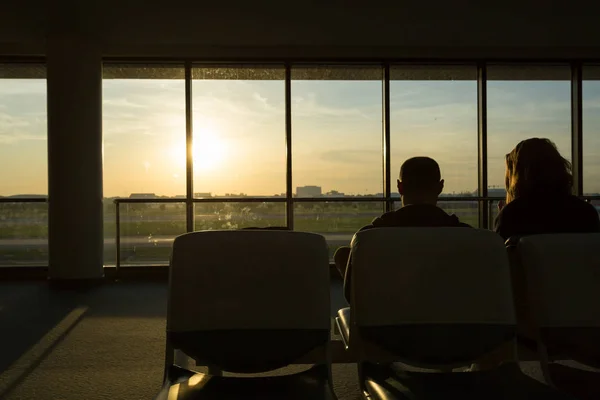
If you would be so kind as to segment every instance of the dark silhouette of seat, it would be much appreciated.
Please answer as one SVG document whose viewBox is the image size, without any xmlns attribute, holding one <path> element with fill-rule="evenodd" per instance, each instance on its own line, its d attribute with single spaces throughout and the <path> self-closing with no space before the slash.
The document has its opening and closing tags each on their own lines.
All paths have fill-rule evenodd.
<svg viewBox="0 0 600 400">
<path fill-rule="evenodd" d="M 177 237 L 174 242 L 170 270 L 167 327 L 167 347 L 164 386 L 159 399 L 239 399 L 252 398 L 333 399 L 329 354 L 330 324 L 328 251 L 325 239 L 320 235 L 289 231 L 241 230 L 196 232 Z M 295 363 L 310 353 L 316 364 L 303 372 L 284 376 L 250 377 L 223 376 L 223 371 L 241 374 L 272 371 Z M 208 366 L 208 373 L 198 373 L 175 363 L 174 351 L 181 352 L 195 360 L 197 366 Z"/>
<path fill-rule="evenodd" d="M 512 252 L 516 251 L 513 261 L 513 269 L 523 281 L 521 296 L 528 304 L 520 322 L 527 326 L 522 329 L 528 334 L 520 340 L 522 345 L 537 353 L 546 382 L 562 390 L 570 392 L 582 399 L 600 399 L 600 292 L 600 234 L 590 233 L 580 234 L 555 234 L 533 235 L 512 240 Z M 575 361 L 568 366 L 554 361 L 569 360 Z"/>
</svg>

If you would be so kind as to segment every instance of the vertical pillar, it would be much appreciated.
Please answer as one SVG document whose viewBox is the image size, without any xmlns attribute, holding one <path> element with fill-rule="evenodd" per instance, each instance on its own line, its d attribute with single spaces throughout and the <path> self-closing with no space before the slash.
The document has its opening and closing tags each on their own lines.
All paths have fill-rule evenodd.
<svg viewBox="0 0 600 400">
<path fill-rule="evenodd" d="M 583 97 L 582 79 L 583 71 L 582 64 L 578 62 L 571 65 L 571 86 L 572 134 L 571 158 L 572 162 L 573 186 L 573 194 L 579 196 L 584 195 L 583 186 L 583 113 L 582 109 Z"/>
<path fill-rule="evenodd" d="M 285 124 L 286 134 L 285 138 L 286 152 L 286 224 L 288 229 L 293 230 L 294 228 L 294 207 L 293 196 L 292 155 L 292 117 L 291 94 L 291 65 L 289 62 L 285 64 L 285 84 L 284 88 L 285 94 Z"/>
<path fill-rule="evenodd" d="M 392 199 L 392 188 L 396 185 L 393 185 L 392 181 L 396 181 L 392 179 L 391 166 L 391 122 L 390 99 L 390 64 L 386 63 L 384 66 L 383 77 L 383 141 L 383 152 L 384 184 L 383 189 L 386 200 L 384 207 L 384 212 L 394 211 L 394 203 Z M 395 176 L 398 176 L 399 171 L 395 171 Z"/>
<path fill-rule="evenodd" d="M 96 279 L 103 277 L 103 205 L 102 170 L 103 156 L 102 133 L 102 61 L 100 48 L 90 40 L 75 35 L 57 34 L 49 37 L 47 41 L 47 93 L 48 139 L 49 243 L 49 279 L 68 280 Z"/>
<path fill-rule="evenodd" d="M 477 67 L 478 107 L 478 197 L 483 198 L 488 197 L 487 138 L 487 67 L 485 63 L 480 63 Z M 479 199 L 479 228 L 484 229 L 488 229 L 493 228 L 489 222 L 490 212 L 490 201 Z"/>
</svg>

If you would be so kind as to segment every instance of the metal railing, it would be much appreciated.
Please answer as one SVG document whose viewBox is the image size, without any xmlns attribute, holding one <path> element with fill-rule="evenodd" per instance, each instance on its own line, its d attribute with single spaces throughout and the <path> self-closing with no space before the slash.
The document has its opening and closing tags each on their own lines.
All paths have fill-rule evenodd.
<svg viewBox="0 0 600 400">
<path fill-rule="evenodd" d="M 115 267 L 118 274 L 122 265 L 122 252 L 121 205 L 126 204 L 181 204 L 185 205 L 191 202 L 192 204 L 229 203 L 286 203 L 285 219 L 286 223 L 281 225 L 293 229 L 293 225 L 294 217 L 293 204 L 320 203 L 382 203 L 381 213 L 394 208 L 394 204 L 401 201 L 400 197 L 389 196 L 385 197 L 379 196 L 355 196 L 333 197 L 295 197 L 291 199 L 283 197 L 224 197 L 194 198 L 190 199 L 184 198 L 117 198 L 113 200 L 115 207 L 116 228 L 115 235 L 116 256 Z M 441 196 L 438 200 L 441 204 L 450 202 L 465 203 L 477 203 L 478 211 L 482 206 L 491 217 L 493 204 L 496 201 L 504 200 L 504 197 L 458 196 Z M 192 221 L 192 225 L 186 224 L 186 229 L 183 233 L 194 232 L 194 210 L 186 207 L 186 221 Z M 488 225 L 481 228 L 489 228 Z"/>
<path fill-rule="evenodd" d="M 0 203 L 45 203 L 49 202 L 47 197 L 0 197 Z"/>
<path fill-rule="evenodd" d="M 26 265 L 29 269 L 38 267 L 47 268 L 49 263 L 47 258 L 48 242 L 48 236 L 31 235 L 32 233 L 10 237 L 5 234 L 19 225 L 13 220 L 11 215 L 6 213 L 9 210 L 2 209 L 3 219 L 0 229 L 5 230 L 2 235 L 2 241 L 4 242 L 0 247 L 2 250 L 2 257 L 0 269 L 16 267 L 23 267 Z M 0 197 L 0 205 L 5 206 L 11 204 L 48 204 L 48 197 L 34 197 L 20 196 L 18 197 Z M 44 227 L 43 218 L 36 219 L 32 217 L 31 211 L 39 212 L 40 210 L 37 206 L 35 210 L 20 209 L 15 211 L 21 213 L 20 217 L 32 220 L 27 223 L 32 226 L 34 231 L 44 231 Z M 23 248 L 27 250 L 25 253 L 26 257 L 15 262 L 15 256 L 20 253 Z M 46 256 L 40 259 L 34 259 L 35 255 L 42 255 L 46 252 Z M 38 240 L 41 242 L 39 246 L 34 243 L 26 243 L 32 240 Z M 46 208 L 45 212 L 47 217 L 48 210 Z M 12 240 L 16 243 L 11 244 Z"/>
<path fill-rule="evenodd" d="M 192 204 L 213 203 L 273 203 L 286 204 L 290 201 L 285 197 L 212 197 L 210 198 L 195 198 L 191 199 L 181 198 L 119 198 L 112 200 L 115 207 L 115 267 L 117 275 L 122 265 L 122 242 L 121 209 L 123 204 L 187 204 L 189 200 Z M 381 213 L 384 213 L 384 203 L 398 203 L 402 200 L 397 197 L 351 196 L 346 197 L 327 197 L 293 198 L 291 202 L 292 207 L 286 207 L 286 215 L 284 219 L 286 223 L 281 225 L 289 228 L 288 221 L 294 221 L 294 214 L 293 205 L 305 203 L 382 203 Z M 438 200 L 441 205 L 451 202 L 462 203 L 477 203 L 477 210 L 482 208 L 488 212 L 489 226 L 480 226 L 480 228 L 488 229 L 492 228 L 493 221 L 494 203 L 505 199 L 501 197 L 459 196 L 442 196 Z M 48 203 L 48 198 L 42 197 L 0 197 L 0 204 L 15 203 Z M 600 196 L 578 196 L 587 202 L 600 201 Z M 194 231 L 192 224 L 192 229 L 186 228 L 182 233 Z M 192 222 L 195 217 L 192 213 Z"/>
</svg>

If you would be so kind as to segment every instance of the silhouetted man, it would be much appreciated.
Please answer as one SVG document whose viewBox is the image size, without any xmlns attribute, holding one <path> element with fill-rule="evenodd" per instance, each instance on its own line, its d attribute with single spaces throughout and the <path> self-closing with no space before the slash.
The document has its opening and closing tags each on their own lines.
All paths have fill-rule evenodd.
<svg viewBox="0 0 600 400">
<path fill-rule="evenodd" d="M 441 177 L 439 166 L 436 161 L 428 157 L 414 157 L 405 161 L 400 170 L 400 178 L 397 182 L 397 187 L 402 199 L 402 208 L 395 211 L 388 212 L 373 220 L 372 224 L 364 227 L 358 231 L 372 228 L 389 227 L 471 227 L 467 224 L 461 223 L 455 215 L 450 215 L 437 206 L 438 197 L 444 186 L 444 181 Z M 350 303 L 350 284 L 351 272 L 350 247 L 339 247 L 334 256 L 335 264 L 344 280 L 344 292 L 346 299 Z"/>
</svg>

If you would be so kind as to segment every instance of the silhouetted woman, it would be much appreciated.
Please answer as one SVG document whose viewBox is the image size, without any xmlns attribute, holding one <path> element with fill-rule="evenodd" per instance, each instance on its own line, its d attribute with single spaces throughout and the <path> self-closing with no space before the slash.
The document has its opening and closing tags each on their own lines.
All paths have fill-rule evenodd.
<svg viewBox="0 0 600 400">
<path fill-rule="evenodd" d="M 600 231 L 600 221 L 597 210 L 590 204 L 572 195 L 573 181 L 570 162 L 562 157 L 553 143 L 549 139 L 532 138 L 520 142 L 506 157 L 506 173 L 505 177 L 506 193 L 506 204 L 500 211 L 495 222 L 495 230 L 506 240 L 511 237 L 547 233 L 579 233 Z"/>
</svg>

